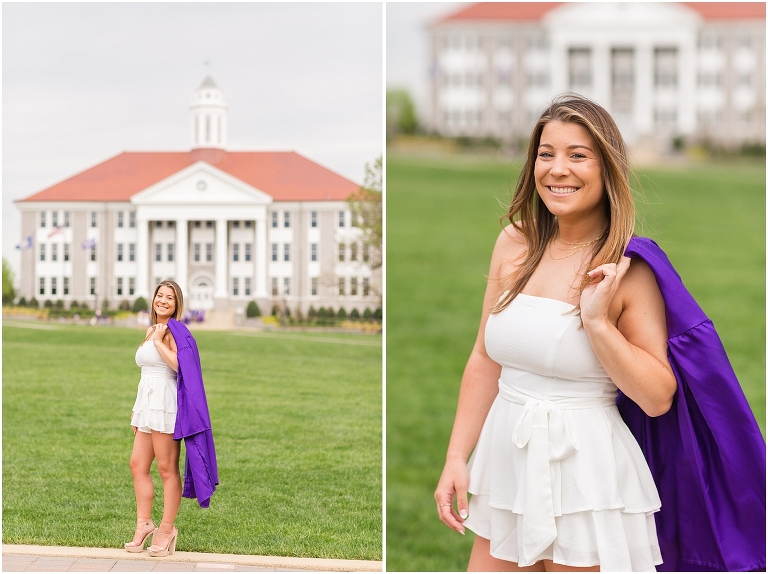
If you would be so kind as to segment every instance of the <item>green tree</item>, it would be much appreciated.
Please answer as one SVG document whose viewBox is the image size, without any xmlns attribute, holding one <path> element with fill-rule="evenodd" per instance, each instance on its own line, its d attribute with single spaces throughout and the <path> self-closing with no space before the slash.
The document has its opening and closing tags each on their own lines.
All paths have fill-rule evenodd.
<svg viewBox="0 0 768 574">
<path fill-rule="evenodd" d="M 148 311 L 148 306 L 147 302 L 144 298 L 140 296 L 134 301 L 132 309 L 133 313 L 137 313 L 140 311 Z"/>
<path fill-rule="evenodd" d="M 382 212 L 382 157 L 378 156 L 372 165 L 366 164 L 365 168 L 366 172 L 363 186 L 349 196 L 347 200 L 353 219 L 353 225 L 362 230 L 363 258 L 368 266 L 373 270 L 382 267 L 382 239 L 383 235 Z"/>
<path fill-rule="evenodd" d="M 246 317 L 250 318 L 257 317 L 261 316 L 261 312 L 259 307 L 256 301 L 250 301 L 248 305 L 246 311 Z"/>
<path fill-rule="evenodd" d="M 393 89 L 386 92 L 386 134 L 388 139 L 394 135 L 399 133 L 412 134 L 416 132 L 418 126 L 418 122 L 414 103 L 410 95 L 406 90 L 400 89 Z"/>
<path fill-rule="evenodd" d="M 13 284 L 14 280 L 14 274 L 8 262 L 3 257 L 2 262 L 2 305 L 8 305 L 12 304 L 16 294 Z"/>
</svg>

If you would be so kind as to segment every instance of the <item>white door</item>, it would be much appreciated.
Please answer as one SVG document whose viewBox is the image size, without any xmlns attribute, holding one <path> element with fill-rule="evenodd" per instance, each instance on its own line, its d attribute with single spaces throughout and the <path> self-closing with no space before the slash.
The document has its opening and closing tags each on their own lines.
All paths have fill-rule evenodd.
<svg viewBox="0 0 768 574">
<path fill-rule="evenodd" d="M 214 288 L 213 281 L 206 278 L 201 278 L 194 281 L 190 290 L 190 297 L 189 310 L 209 310 L 213 308 L 214 302 L 213 298 L 214 294 Z"/>
</svg>

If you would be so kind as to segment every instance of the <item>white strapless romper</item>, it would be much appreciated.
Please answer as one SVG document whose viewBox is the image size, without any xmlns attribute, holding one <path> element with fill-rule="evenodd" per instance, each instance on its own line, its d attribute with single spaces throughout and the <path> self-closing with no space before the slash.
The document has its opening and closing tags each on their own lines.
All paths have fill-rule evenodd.
<svg viewBox="0 0 768 574">
<path fill-rule="evenodd" d="M 177 408 L 177 373 L 164 362 L 152 341 L 145 341 L 136 352 L 135 358 L 137 365 L 141 367 L 141 377 L 138 387 L 137 397 L 133 407 L 133 413 L 131 425 L 137 427 L 139 431 L 147 433 L 154 431 L 173 435 L 175 425 Z"/>
<path fill-rule="evenodd" d="M 491 556 L 527 566 L 545 558 L 560 564 L 582 567 L 600 565 L 602 571 L 655 571 L 655 565 L 662 563 L 653 515 L 662 505 L 642 450 L 622 419 L 615 404 L 617 389 L 598 361 L 577 315 L 568 313 L 574 306 L 563 301 L 520 294 L 500 313 L 489 316 L 484 339 L 488 355 L 502 366 L 498 395 L 489 412 L 469 464 L 471 501 L 465 526 L 490 542 Z"/>
</svg>

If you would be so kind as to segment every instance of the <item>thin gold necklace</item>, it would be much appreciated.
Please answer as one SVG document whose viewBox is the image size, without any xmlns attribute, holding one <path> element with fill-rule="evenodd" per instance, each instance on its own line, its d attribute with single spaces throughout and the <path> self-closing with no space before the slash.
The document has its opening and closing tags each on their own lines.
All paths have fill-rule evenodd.
<svg viewBox="0 0 768 574">
<path fill-rule="evenodd" d="M 556 261 L 563 260 L 566 258 L 570 257 L 576 253 L 595 243 L 604 236 L 607 230 L 604 230 L 599 236 L 592 240 L 588 242 L 580 244 L 578 243 L 570 243 L 560 239 L 564 243 L 568 245 L 573 245 L 576 247 L 564 248 L 558 248 L 565 251 L 570 251 L 572 252 L 563 257 L 555 257 L 552 251 L 552 245 L 557 238 L 553 239 L 549 244 L 550 257 Z"/>
</svg>

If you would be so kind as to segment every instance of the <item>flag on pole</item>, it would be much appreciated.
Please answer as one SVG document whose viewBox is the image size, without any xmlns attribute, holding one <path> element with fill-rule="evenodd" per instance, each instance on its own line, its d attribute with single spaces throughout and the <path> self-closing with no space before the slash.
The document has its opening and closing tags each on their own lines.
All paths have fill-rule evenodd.
<svg viewBox="0 0 768 574">
<path fill-rule="evenodd" d="M 50 238 L 55 235 L 59 233 L 63 233 L 63 228 L 60 226 L 54 226 L 50 233 L 49 233 L 47 237 Z"/>
<path fill-rule="evenodd" d="M 21 250 L 25 250 L 34 246 L 33 237 L 34 236 L 28 236 L 23 240 L 21 244 L 16 244 L 16 249 Z"/>
<path fill-rule="evenodd" d="M 94 239 L 88 239 L 90 240 L 83 241 L 81 245 L 81 249 L 85 250 L 95 248 L 96 246 L 96 240 Z"/>
</svg>

